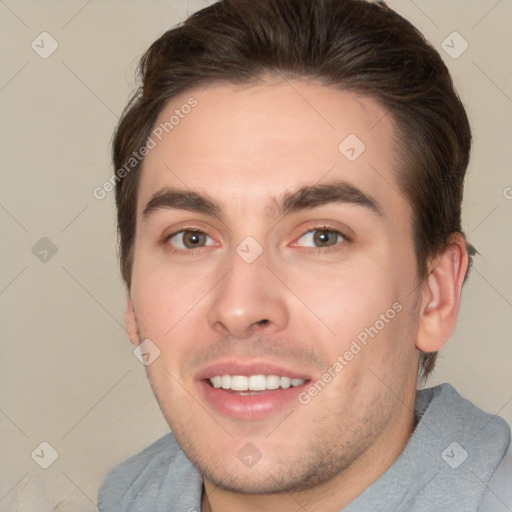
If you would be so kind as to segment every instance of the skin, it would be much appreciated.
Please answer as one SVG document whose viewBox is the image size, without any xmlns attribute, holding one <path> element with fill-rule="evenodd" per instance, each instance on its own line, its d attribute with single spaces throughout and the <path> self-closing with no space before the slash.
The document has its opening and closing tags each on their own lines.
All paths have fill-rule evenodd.
<svg viewBox="0 0 512 512">
<path fill-rule="evenodd" d="M 132 281 L 127 300 L 126 326 L 134 345 L 147 338 L 157 345 L 161 354 L 146 370 L 161 409 L 182 449 L 204 476 L 203 511 L 280 510 L 337 511 L 347 505 L 391 466 L 406 444 L 414 428 L 414 404 L 419 350 L 438 351 L 453 333 L 467 261 L 463 238 L 456 234 L 451 245 L 431 263 L 429 277 L 422 286 L 418 285 L 412 235 L 412 210 L 397 189 L 395 155 L 397 134 L 391 116 L 374 100 L 311 82 L 270 80 L 251 86 L 221 84 L 189 91 L 171 100 L 160 114 L 156 126 L 193 96 L 199 104 L 145 157 L 139 187 Z M 201 397 L 194 374 L 207 363 L 229 355 L 244 361 L 269 361 L 305 372 L 315 381 L 344 353 L 359 333 L 373 324 L 396 302 L 403 308 L 306 406 L 294 401 L 283 410 L 257 421 L 234 419 L 222 415 Z M 381 205 L 382 217 L 360 205 L 331 203 L 273 218 L 271 197 L 307 185 L 325 183 L 340 178 L 365 192 Z M 169 185 L 206 194 L 222 206 L 222 218 L 179 209 L 161 209 L 144 218 L 142 213 L 154 193 Z M 337 149 L 348 134 L 356 134 L 367 148 L 353 163 Z M 206 231 L 203 247 L 185 248 L 181 235 L 166 241 L 166 236 L 188 227 Z M 249 265 L 235 250 L 247 236 L 252 236 L 261 246 L 263 253 Z M 346 238 L 335 237 L 330 250 L 313 240 L 311 230 L 320 225 L 346 234 Z M 261 452 L 261 459 L 250 469 L 240 462 L 236 453 L 250 441 Z"/>
</svg>

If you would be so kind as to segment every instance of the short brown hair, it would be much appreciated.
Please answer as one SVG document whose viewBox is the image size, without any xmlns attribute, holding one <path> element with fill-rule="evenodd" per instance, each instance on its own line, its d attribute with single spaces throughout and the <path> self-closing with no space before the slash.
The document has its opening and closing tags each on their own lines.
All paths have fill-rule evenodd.
<svg viewBox="0 0 512 512">
<path fill-rule="evenodd" d="M 170 99 L 189 89 L 218 82 L 233 83 L 250 83 L 272 73 L 288 78 L 316 79 L 325 84 L 374 98 L 389 111 L 403 140 L 399 153 L 402 164 L 397 171 L 399 187 L 413 209 L 414 242 L 418 273 L 418 283 L 423 283 L 429 272 L 429 262 L 449 244 L 454 233 L 461 233 L 461 208 L 464 178 L 470 155 L 471 133 L 465 110 L 455 90 L 448 70 L 438 53 L 412 24 L 381 2 L 369 2 L 362 0 L 222 0 L 195 13 L 183 23 L 165 33 L 153 43 L 141 59 L 139 71 L 142 84 L 129 102 L 118 125 L 113 142 L 113 169 L 121 169 L 132 155 L 146 143 L 159 114 Z M 121 269 L 126 285 L 130 288 L 136 218 L 137 189 L 141 163 L 116 182 L 116 197 Z M 426 379 L 434 367 L 437 353 L 421 353 L 420 377 Z M 475 249 L 466 242 L 470 266 Z"/>
</svg>

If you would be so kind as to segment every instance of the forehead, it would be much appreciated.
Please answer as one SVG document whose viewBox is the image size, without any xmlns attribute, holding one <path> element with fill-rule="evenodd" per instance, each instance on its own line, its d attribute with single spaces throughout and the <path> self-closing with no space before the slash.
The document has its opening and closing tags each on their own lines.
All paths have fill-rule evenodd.
<svg viewBox="0 0 512 512">
<path fill-rule="evenodd" d="M 294 81 L 274 81 L 253 85 L 215 84 L 203 89 L 192 89 L 170 100 L 160 113 L 151 136 L 156 145 L 144 159 L 139 187 L 138 215 L 142 214 L 146 204 L 157 191 L 169 186 L 205 193 L 217 199 L 220 204 L 233 202 L 236 197 L 238 207 L 259 207 L 266 216 L 275 206 L 270 198 L 300 187 L 335 180 L 344 181 L 378 199 L 385 209 L 407 208 L 396 183 L 395 128 L 391 117 L 381 105 L 371 98 L 310 82 Z"/>
</svg>

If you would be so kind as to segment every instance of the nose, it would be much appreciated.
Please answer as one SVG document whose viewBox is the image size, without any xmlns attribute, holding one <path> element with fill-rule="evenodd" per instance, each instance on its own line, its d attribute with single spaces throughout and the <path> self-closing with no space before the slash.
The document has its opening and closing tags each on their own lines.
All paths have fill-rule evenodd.
<svg viewBox="0 0 512 512">
<path fill-rule="evenodd" d="M 207 319 L 210 326 L 219 333 L 228 335 L 237 339 L 243 339 L 251 337 L 259 330 L 264 330 L 268 335 L 285 328 L 289 320 L 289 313 L 286 303 L 286 289 L 283 285 L 266 266 L 267 260 L 264 251 L 253 263 L 248 263 L 234 251 L 228 263 L 230 269 L 212 291 L 210 295 L 211 304 L 208 310 Z"/>
</svg>

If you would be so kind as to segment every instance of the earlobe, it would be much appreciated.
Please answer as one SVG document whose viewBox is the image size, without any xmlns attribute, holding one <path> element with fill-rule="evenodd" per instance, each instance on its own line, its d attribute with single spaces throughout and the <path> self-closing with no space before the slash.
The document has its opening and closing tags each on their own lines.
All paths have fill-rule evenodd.
<svg viewBox="0 0 512 512">
<path fill-rule="evenodd" d="M 416 347 L 425 352 L 436 352 L 444 346 L 453 333 L 458 315 L 462 287 L 468 264 L 468 258 L 466 250 L 465 240 L 461 234 L 457 233 L 451 243 L 436 259 L 423 287 L 423 294 L 421 306 L 419 313 L 419 323 L 416 341 Z"/>
<path fill-rule="evenodd" d="M 127 299 L 125 317 L 125 327 L 129 337 L 131 343 L 137 346 L 139 343 L 137 324 L 135 313 L 131 296 L 128 290 Z"/>
</svg>

